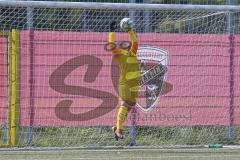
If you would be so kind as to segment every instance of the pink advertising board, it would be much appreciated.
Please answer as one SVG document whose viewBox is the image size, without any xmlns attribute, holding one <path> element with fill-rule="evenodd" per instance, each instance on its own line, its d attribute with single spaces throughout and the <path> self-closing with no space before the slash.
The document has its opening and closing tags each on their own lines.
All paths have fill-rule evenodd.
<svg viewBox="0 0 240 160">
<path fill-rule="evenodd" d="M 7 38 L 5 37 L 1 37 L 0 35 L 0 124 L 6 124 L 7 120 L 7 111 L 8 93 L 8 89 L 7 72 Z"/>
<path fill-rule="evenodd" d="M 20 125 L 25 126 L 30 124 L 34 126 L 110 126 L 115 124 L 118 104 L 118 97 L 113 80 L 117 75 L 116 65 L 112 61 L 111 52 L 106 51 L 104 47 L 108 39 L 108 33 L 85 32 L 35 31 L 31 38 L 29 31 L 21 31 L 21 102 Z M 166 83 L 163 94 L 158 102 L 150 112 L 144 113 L 137 109 L 137 125 L 162 126 L 174 126 L 179 125 L 183 126 L 200 125 L 229 125 L 230 79 L 229 35 L 224 35 L 206 34 L 202 35 L 198 34 L 171 34 L 149 33 L 138 33 L 138 36 L 140 45 L 156 46 L 167 51 L 169 62 Z M 236 115 L 240 114 L 239 104 L 240 100 L 239 82 L 240 48 L 240 36 L 236 36 L 234 40 L 235 51 L 234 66 L 234 78 L 236 82 L 234 84 L 234 124 L 240 124 L 240 119 Z M 128 40 L 128 35 L 119 32 L 116 36 L 116 41 Z M 126 126 L 131 124 L 131 116 L 129 116 Z M 33 43 L 29 42 L 33 39 Z"/>
</svg>

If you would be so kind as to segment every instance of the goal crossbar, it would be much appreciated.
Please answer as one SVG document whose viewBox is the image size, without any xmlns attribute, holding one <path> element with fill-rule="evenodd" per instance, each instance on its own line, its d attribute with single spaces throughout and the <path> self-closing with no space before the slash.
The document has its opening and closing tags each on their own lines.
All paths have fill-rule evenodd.
<svg viewBox="0 0 240 160">
<path fill-rule="evenodd" d="M 223 10 L 240 11 L 240 6 L 228 5 L 189 5 L 169 4 L 145 4 L 125 3 L 108 3 L 88 2 L 62 2 L 42 1 L 13 1 L 3 0 L 1 1 L 0 2 L 0 6 L 17 7 L 23 7 L 44 8 L 75 8 L 96 9 L 122 9 L 131 10 L 129 9 L 137 10 L 135 9 L 142 10 L 152 10 L 173 9 L 181 9 L 185 10 L 190 9 L 213 10 Z"/>
</svg>

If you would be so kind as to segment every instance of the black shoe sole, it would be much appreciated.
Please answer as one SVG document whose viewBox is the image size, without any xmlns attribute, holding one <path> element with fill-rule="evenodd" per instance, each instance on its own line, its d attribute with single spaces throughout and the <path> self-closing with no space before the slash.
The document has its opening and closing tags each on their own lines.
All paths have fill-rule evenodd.
<svg viewBox="0 0 240 160">
<path fill-rule="evenodd" d="M 115 134 L 116 128 L 117 127 L 113 127 L 112 130 L 114 134 L 115 139 L 117 142 L 119 138 L 118 137 L 116 133 Z"/>
</svg>

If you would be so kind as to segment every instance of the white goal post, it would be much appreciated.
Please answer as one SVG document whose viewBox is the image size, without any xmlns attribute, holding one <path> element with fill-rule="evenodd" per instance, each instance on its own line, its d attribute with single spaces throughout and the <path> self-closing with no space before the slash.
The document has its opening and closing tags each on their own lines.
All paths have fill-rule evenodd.
<svg viewBox="0 0 240 160">
<path fill-rule="evenodd" d="M 240 10 L 240 6 L 230 5 L 190 5 L 170 4 L 146 4 L 126 3 L 108 3 L 88 2 L 62 2 L 42 1 L 14 1 L 2 0 L 0 3 L 1 6 L 23 7 L 50 8 L 72 8 L 93 9 L 123 9 L 130 10 L 128 9 L 147 10 L 151 10 L 172 9 L 178 9 L 176 10 L 183 9 L 193 9 L 212 10 L 233 10 L 238 11 Z"/>
</svg>

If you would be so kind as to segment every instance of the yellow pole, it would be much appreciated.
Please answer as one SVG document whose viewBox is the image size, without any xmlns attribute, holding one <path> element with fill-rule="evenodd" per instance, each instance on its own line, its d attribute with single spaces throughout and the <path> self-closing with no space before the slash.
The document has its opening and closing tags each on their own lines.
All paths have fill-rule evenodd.
<svg viewBox="0 0 240 160">
<path fill-rule="evenodd" d="M 9 58 L 10 66 L 10 76 L 9 74 L 10 80 L 10 105 L 9 110 L 10 108 L 9 115 L 9 145 L 14 146 L 16 146 L 18 143 L 18 137 L 19 117 L 19 65 L 20 37 L 19 31 L 15 29 L 13 29 L 10 33 L 10 54 Z"/>
</svg>

